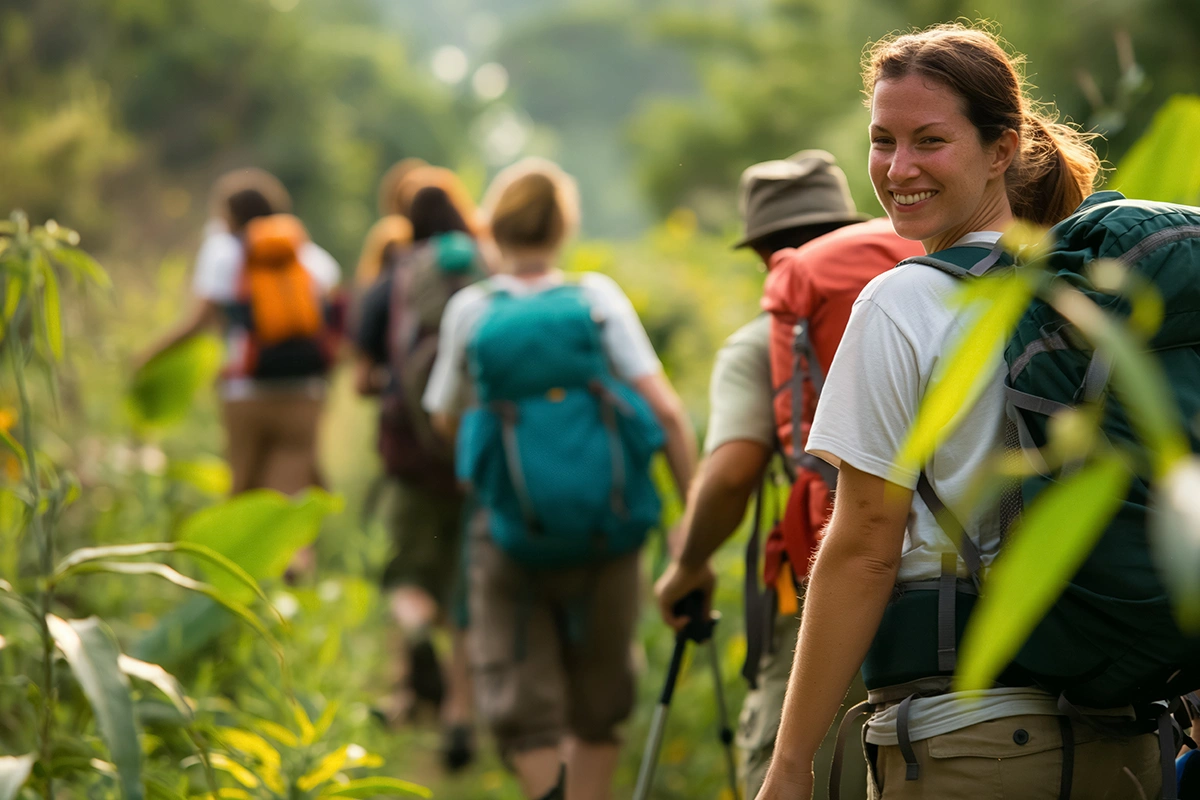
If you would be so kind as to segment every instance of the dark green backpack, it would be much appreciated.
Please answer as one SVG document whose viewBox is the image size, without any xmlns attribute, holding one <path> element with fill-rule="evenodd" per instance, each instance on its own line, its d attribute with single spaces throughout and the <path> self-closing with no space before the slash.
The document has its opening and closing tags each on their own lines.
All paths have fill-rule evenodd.
<svg viewBox="0 0 1200 800">
<path fill-rule="evenodd" d="M 1148 538 L 1149 482 L 1140 475 L 1091 554 L 1000 679 L 1007 685 L 1037 685 L 1077 705 L 1101 708 L 1143 704 L 1177 696 L 1200 687 L 1200 638 L 1185 636 L 1175 622 L 1165 587 L 1153 561 Z M 1188 422 L 1200 418 L 1200 208 L 1130 200 L 1115 192 L 1100 192 L 1087 199 L 1078 210 L 1052 230 L 1056 243 L 1049 262 L 1053 270 L 1113 315 L 1126 318 L 1131 310 L 1127 299 L 1097 291 L 1087 278 L 1087 265 L 1100 258 L 1119 260 L 1156 288 L 1164 302 L 1164 323 L 1148 346 L 1165 370 L 1193 451 L 1200 451 L 1196 430 Z M 1107 392 L 1108 370 L 1060 315 L 1042 300 L 1032 302 L 1006 348 L 1010 446 L 1039 447 L 1046 444 L 1049 415 L 1082 402 L 1103 399 L 1102 431 L 1112 442 L 1135 449 L 1141 446 L 1119 397 Z M 978 582 L 955 581 L 953 556 L 946 564 L 949 577 L 901 590 L 890 604 L 862 671 L 869 689 L 921 682 L 953 674 L 955 650 L 976 597 Z M 997 249 L 961 247 L 906 261 L 931 265 L 958 277 L 969 277 L 1012 262 Z M 936 497 L 924 476 L 917 490 L 945 528 L 961 528 Z M 1026 506 L 1061 475 L 1053 473 L 1026 479 L 1020 487 L 1020 501 Z M 968 536 L 960 554 L 975 577 L 979 554 Z"/>
</svg>

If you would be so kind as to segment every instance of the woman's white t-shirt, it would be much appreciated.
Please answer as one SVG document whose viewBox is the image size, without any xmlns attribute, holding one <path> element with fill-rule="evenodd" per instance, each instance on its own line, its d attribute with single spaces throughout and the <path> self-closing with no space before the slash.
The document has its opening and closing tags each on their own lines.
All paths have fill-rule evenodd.
<svg viewBox="0 0 1200 800">
<path fill-rule="evenodd" d="M 520 278 L 505 274 L 493 276 L 486 282 L 466 287 L 454 295 L 447 305 L 440 324 L 438 354 L 422 400 L 424 408 L 431 413 L 461 414 L 473 401 L 467 366 L 467 349 L 475 327 L 487 309 L 493 290 L 501 290 L 516 296 L 527 296 L 562 285 L 564 278 L 562 271 L 554 270 L 535 278 Z M 661 364 L 632 305 L 620 287 L 608 276 L 597 273 L 583 273 L 578 278 L 578 284 L 594 314 L 602 323 L 602 343 L 615 376 L 628 383 L 662 370 Z"/>
<path fill-rule="evenodd" d="M 893 461 L 917 415 L 922 398 L 944 367 L 944 357 L 972 320 L 951 302 L 962 282 L 936 268 L 914 264 L 899 267 L 872 279 L 857 299 L 825 384 L 807 443 L 807 450 L 838 467 L 843 461 L 867 473 L 915 490 L 920 470 L 896 470 Z M 932 486 L 979 546 L 985 567 L 994 560 L 1003 530 L 997 509 L 975 510 L 963 505 L 968 489 L 1003 445 L 1005 406 L 1002 359 L 998 354 L 994 363 L 985 366 L 996 376 L 924 468 Z M 1056 702 L 1049 694 L 1032 688 L 1003 688 L 977 694 L 968 704 L 958 692 L 913 700 L 910 711 L 910 737 L 916 741 L 1013 714 L 1058 714 Z M 941 554 L 958 552 L 927 507 L 916 495 L 905 536 L 898 578 L 900 583 L 934 579 L 941 574 Z M 875 714 L 868 724 L 867 741 L 881 745 L 896 745 L 895 705 Z M 955 246 L 993 247 L 1002 234 L 978 231 L 959 240 Z M 959 577 L 969 574 L 960 558 Z"/>
</svg>

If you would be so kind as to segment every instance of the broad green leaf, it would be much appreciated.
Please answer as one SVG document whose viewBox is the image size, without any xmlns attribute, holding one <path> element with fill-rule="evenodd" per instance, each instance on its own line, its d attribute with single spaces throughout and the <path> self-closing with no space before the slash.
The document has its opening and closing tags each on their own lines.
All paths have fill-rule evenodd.
<svg viewBox="0 0 1200 800">
<path fill-rule="evenodd" d="M 1148 130 L 1131 148 L 1119 164 L 1108 186 L 1132 198 L 1191 204 L 1200 202 L 1200 151 L 1195 146 L 1194 130 L 1200 129 L 1200 97 L 1189 95 L 1175 95 L 1155 115 Z"/>
<path fill-rule="evenodd" d="M 207 457 L 190 460 L 171 460 L 165 474 L 168 479 L 189 484 L 204 493 L 216 497 L 222 497 L 228 495 L 232 485 L 232 474 L 226 460 L 216 457 Z"/>
<path fill-rule="evenodd" d="M 186 800 L 186 797 L 163 781 L 152 777 L 146 777 L 145 782 L 146 792 L 148 800 Z"/>
<path fill-rule="evenodd" d="M 1177 421 L 1181 418 L 1165 375 L 1157 359 L 1148 357 L 1144 350 L 1122 326 L 1085 295 L 1064 283 L 1056 284 L 1049 297 L 1054 308 L 1112 361 L 1112 385 L 1129 411 L 1129 416 L 1150 454 L 1156 478 L 1165 475 L 1190 452 L 1189 441 Z"/>
<path fill-rule="evenodd" d="M 180 713 L 190 722 L 193 718 L 193 713 L 182 687 L 174 677 L 159 665 L 138 660 L 122 653 L 117 661 L 121 670 L 127 675 L 150 683 L 160 690 L 171 702 Z"/>
<path fill-rule="evenodd" d="M 100 731 L 109 749 L 112 761 L 117 767 L 124 797 L 128 800 L 141 800 L 143 793 L 141 781 L 141 754 L 128 679 L 119 667 L 120 651 L 114 636 L 98 617 L 67 621 L 49 614 L 46 619 L 51 635 L 64 655 L 91 706 Z"/>
<path fill-rule="evenodd" d="M 430 798 L 434 796 L 431 790 L 423 786 L 399 779 L 387 777 L 371 777 L 351 781 L 325 790 L 318 797 L 325 798 L 339 797 L 348 798 L 371 798 L 379 796 L 387 796 L 404 795 Z"/>
<path fill-rule="evenodd" d="M 280 645 L 256 615 L 242 604 L 224 595 L 211 585 L 190 578 L 163 564 L 152 562 L 116 562 L 90 561 L 76 565 L 73 569 L 75 574 L 90 573 L 108 573 L 130 575 L 149 575 L 162 578 L 182 588 L 207 596 L 223 606 L 256 631 L 271 647 L 282 665 L 284 661 L 284 655 Z"/>
<path fill-rule="evenodd" d="M 67 576 L 77 565 L 108 558 L 127 558 L 161 552 L 175 552 L 187 554 L 216 567 L 228 574 L 241 586 L 264 602 L 269 609 L 275 610 L 256 580 L 232 560 L 204 545 L 191 542 L 165 542 L 161 543 L 147 543 L 78 549 L 67 556 L 57 567 L 54 575 L 56 580 Z M 275 612 L 281 623 L 286 624 L 282 617 Z"/>
<path fill-rule="evenodd" d="M 970 308 L 983 308 L 954 345 L 944 367 L 934 376 L 913 424 L 895 459 L 896 470 L 920 469 L 957 426 L 987 386 L 998 377 L 996 373 L 1004 347 L 1031 298 L 1033 291 L 1032 279 L 1018 270 L 976 280 L 992 288 Z"/>
<path fill-rule="evenodd" d="M 343 767 L 348 759 L 348 746 L 343 746 L 323 757 L 312 770 L 297 780 L 297 787 L 303 791 L 310 791 L 332 779 Z"/>
<path fill-rule="evenodd" d="M 0 757 L 0 800 L 13 800 L 30 775 L 35 759 L 33 753 L 22 756 L 8 756 Z"/>
<path fill-rule="evenodd" d="M 143 428 L 159 428 L 171 425 L 184 419 L 190 414 L 195 393 L 211 384 L 219 372 L 222 356 L 222 345 L 214 336 L 200 335 L 191 338 L 157 356 L 140 369 L 134 377 L 127 396 L 127 406 L 136 425 Z"/>
<path fill-rule="evenodd" d="M 277 578 L 283 574 L 297 551 L 315 540 L 325 516 L 340 510 L 341 500 L 319 489 L 310 489 L 293 499 L 269 490 L 258 490 L 241 494 L 222 503 L 197 512 L 183 522 L 178 539 L 206 546 L 237 563 L 252 577 L 260 581 Z M 248 599 L 248 589 L 224 573 L 210 570 L 208 574 L 210 582 L 228 596 L 237 599 Z"/>
<path fill-rule="evenodd" d="M 180 604 L 158 617 L 157 624 L 132 646 L 131 652 L 135 657 L 170 668 L 187 664 L 189 660 L 209 646 L 215 639 L 235 624 L 235 617 L 218 603 L 203 595 L 192 595 Z"/>
<path fill-rule="evenodd" d="M 1200 458 L 1192 456 L 1173 467 L 1154 487 L 1154 513 L 1149 516 L 1153 555 L 1169 589 L 1176 617 L 1183 629 L 1190 633 L 1200 633 Z"/>
<path fill-rule="evenodd" d="M 1046 489 L 1025 512 L 987 576 L 979 602 L 965 632 L 955 689 L 966 691 L 987 688 L 1011 660 L 1082 564 L 1125 497 L 1132 475 L 1120 455 L 1111 452 L 1102 455 L 1069 478 Z"/>
<path fill-rule="evenodd" d="M 48 345 L 55 361 L 61 361 L 63 354 L 63 336 L 61 316 L 61 304 L 58 281 L 52 266 L 46 262 L 42 271 L 43 279 L 43 317 Z"/>
</svg>

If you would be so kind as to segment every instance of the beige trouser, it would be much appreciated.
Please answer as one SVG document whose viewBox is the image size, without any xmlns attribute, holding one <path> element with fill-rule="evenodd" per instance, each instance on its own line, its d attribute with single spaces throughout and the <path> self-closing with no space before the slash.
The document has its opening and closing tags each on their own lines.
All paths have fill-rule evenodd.
<svg viewBox="0 0 1200 800">
<path fill-rule="evenodd" d="M 762 786 L 771 760 L 780 723 L 784 698 L 793 660 L 799 625 L 798 618 L 778 615 L 774 628 L 775 652 L 764 652 L 759 663 L 758 688 L 748 693 L 742 707 L 736 741 L 740 753 L 739 770 L 744 797 L 753 800 Z M 824 800 L 827 796 L 827 778 L 831 765 L 836 729 L 836 724 L 818 752 L 815 764 L 816 783 L 813 800 Z M 864 771 L 860 761 L 850 753 L 841 784 L 843 798 L 862 798 L 866 790 Z M 861 679 L 856 678 L 847 698 L 846 707 L 856 704 L 867 697 Z"/>
<path fill-rule="evenodd" d="M 253 489 L 266 488 L 290 495 L 321 483 L 317 462 L 317 433 L 323 401 L 303 391 L 290 392 L 278 391 L 243 399 L 223 401 L 223 415 L 227 436 L 227 454 L 233 476 L 232 491 L 234 495 Z"/>
<path fill-rule="evenodd" d="M 1057 716 L 1021 715 L 986 722 L 912 744 L 920 768 L 918 780 L 906 781 L 906 764 L 897 746 L 867 747 L 868 753 L 874 752 L 869 800 L 965 799 L 994 800 L 1059 800 L 1063 760 L 1062 735 Z M 1075 723 L 1072 728 L 1076 742 L 1070 797 L 1074 800 L 1151 800 L 1162 795 L 1160 756 L 1157 735 L 1148 734 L 1126 739 L 1106 738 L 1086 725 Z"/>
</svg>

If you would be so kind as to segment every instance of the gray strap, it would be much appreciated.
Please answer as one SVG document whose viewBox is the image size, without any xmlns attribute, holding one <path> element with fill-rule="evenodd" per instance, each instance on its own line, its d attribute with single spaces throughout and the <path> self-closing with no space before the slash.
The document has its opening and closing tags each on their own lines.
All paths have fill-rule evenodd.
<svg viewBox="0 0 1200 800">
<path fill-rule="evenodd" d="M 863 701 L 847 710 L 838 727 L 828 786 L 828 800 L 840 800 L 840 784 L 845 744 L 854 723 L 860 717 L 869 714 L 873 711 L 873 705 L 868 701 Z"/>
<path fill-rule="evenodd" d="M 1162 800 L 1179 800 L 1178 787 L 1176 774 L 1175 759 L 1176 748 L 1171 708 L 1169 707 L 1158 717 L 1158 731 L 1161 761 L 1163 787 L 1162 792 Z"/>
<path fill-rule="evenodd" d="M 1112 372 L 1112 360 L 1096 350 L 1086 370 L 1081 389 L 1080 398 L 1082 402 L 1091 403 L 1097 402 L 1106 390 Z"/>
<path fill-rule="evenodd" d="M 1047 352 L 1062 350 L 1073 349 L 1069 343 L 1058 333 L 1049 333 L 1043 332 L 1041 337 L 1031 342 L 1025 349 L 1022 354 L 1013 361 L 1009 371 L 1009 379 L 1015 381 L 1036 355 Z"/>
<path fill-rule="evenodd" d="M 513 403 L 497 403 L 502 425 L 502 442 L 509 476 L 521 507 L 522 514 L 531 534 L 540 533 L 541 527 L 529 494 L 526 480 L 521 463 L 519 447 L 516 431 L 517 412 Z"/>
<path fill-rule="evenodd" d="M 910 591 L 940 591 L 942 587 L 942 576 L 936 579 L 899 583 L 896 588 L 902 593 Z M 977 596 L 980 592 L 972 580 L 955 578 L 954 584 L 956 593 Z"/>
<path fill-rule="evenodd" d="M 978 262 L 968 270 L 968 274 L 975 276 L 982 276 L 998 263 L 1005 251 L 998 240 L 987 256 Z"/>
<path fill-rule="evenodd" d="M 1007 401 L 1017 408 L 1031 411 L 1045 416 L 1049 416 L 1066 410 L 1070 410 L 1071 406 L 1017 390 L 1006 384 L 1005 391 Z"/>
<path fill-rule="evenodd" d="M 1050 477 L 1050 468 L 1041 453 L 1023 416 L 1018 408 L 1011 402 L 1006 402 L 1006 415 L 1014 426 L 1016 431 L 1020 450 L 1030 465 L 1043 477 Z"/>
<path fill-rule="evenodd" d="M 610 493 L 610 502 L 613 510 L 618 518 L 625 519 L 629 516 L 625 500 L 625 492 L 627 479 L 625 467 L 624 449 L 620 436 L 615 413 L 612 393 L 597 382 L 591 389 L 597 395 L 603 423 L 605 427 L 609 446 L 612 471 L 612 485 Z"/>
<path fill-rule="evenodd" d="M 836 489 L 838 470 L 830 464 L 817 456 L 804 452 L 801 457 L 795 460 L 795 466 L 817 473 L 827 485 L 831 491 Z"/>
<path fill-rule="evenodd" d="M 973 581 L 978 584 L 982 567 L 982 563 L 980 551 L 963 526 L 937 495 L 926 474 L 922 472 L 918 480 L 917 491 L 923 501 L 933 514 L 939 524 L 955 543 Z"/>
<path fill-rule="evenodd" d="M 937 623 L 937 655 L 939 672 L 952 673 L 956 667 L 956 614 L 957 556 L 953 553 L 943 553 L 941 561 L 942 572 L 939 581 Z"/>
<path fill-rule="evenodd" d="M 1072 724 L 1069 718 L 1062 716 L 1057 716 L 1062 742 L 1062 762 L 1060 782 L 1059 800 L 1070 800 L 1073 780 L 1075 748 L 1075 742 Z"/>
<path fill-rule="evenodd" d="M 897 712 L 897 735 L 899 750 L 906 763 L 906 781 L 914 781 L 919 778 L 920 768 L 913 749 L 910 737 L 910 705 L 916 695 L 909 695 L 900 702 Z"/>
</svg>

